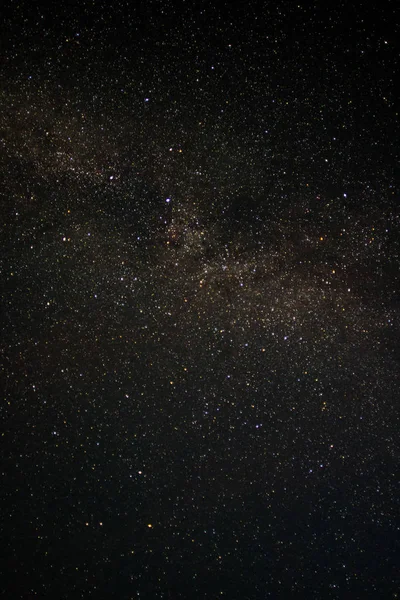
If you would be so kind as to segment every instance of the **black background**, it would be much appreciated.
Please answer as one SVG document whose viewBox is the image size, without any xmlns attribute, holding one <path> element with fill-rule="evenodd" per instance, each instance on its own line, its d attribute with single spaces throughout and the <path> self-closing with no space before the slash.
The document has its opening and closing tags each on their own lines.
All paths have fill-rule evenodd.
<svg viewBox="0 0 400 600">
<path fill-rule="evenodd" d="M 1 444 L 2 597 L 10 598 L 168 598 L 287 599 L 397 598 L 399 593 L 399 106 L 395 89 L 399 76 L 399 15 L 396 3 L 252 2 L 233 4 L 198 2 L 94 2 L 5 2 L 1 16 L 0 176 L 2 229 Z"/>
</svg>

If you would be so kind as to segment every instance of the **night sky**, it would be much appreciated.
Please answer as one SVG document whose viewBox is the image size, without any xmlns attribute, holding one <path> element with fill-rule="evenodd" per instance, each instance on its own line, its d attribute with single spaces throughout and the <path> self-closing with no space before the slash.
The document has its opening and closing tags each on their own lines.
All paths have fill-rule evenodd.
<svg viewBox="0 0 400 600">
<path fill-rule="evenodd" d="M 43 3 L 5 0 L 1 16 L 0 108 L 1 324 L 0 596 L 9 599 L 166 599 L 287 600 L 396 599 L 400 597 L 400 414 L 400 135 L 398 102 L 400 13 L 397 2 L 309 2 L 242 2 L 92 1 Z"/>
</svg>

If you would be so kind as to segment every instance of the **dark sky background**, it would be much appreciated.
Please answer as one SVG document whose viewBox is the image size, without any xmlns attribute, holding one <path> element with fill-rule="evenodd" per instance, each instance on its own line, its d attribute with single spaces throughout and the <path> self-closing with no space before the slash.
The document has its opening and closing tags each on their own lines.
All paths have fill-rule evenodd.
<svg viewBox="0 0 400 600">
<path fill-rule="evenodd" d="M 247 2 L 242 3 L 93 1 L 43 3 L 5 0 L 1 15 L 0 112 L 1 300 L 1 474 L 0 493 L 1 563 L 0 596 L 9 599 L 209 599 L 244 600 L 285 599 L 330 600 L 377 598 L 395 600 L 400 594 L 399 444 L 400 350 L 399 105 L 398 101 L 400 20 L 397 2 Z"/>
</svg>

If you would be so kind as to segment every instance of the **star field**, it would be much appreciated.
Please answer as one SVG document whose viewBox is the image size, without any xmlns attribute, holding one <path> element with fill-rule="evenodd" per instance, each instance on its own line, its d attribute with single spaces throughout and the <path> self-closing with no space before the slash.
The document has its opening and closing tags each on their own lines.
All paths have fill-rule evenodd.
<svg viewBox="0 0 400 600">
<path fill-rule="evenodd" d="M 2 479 L 0 496 L 3 549 L 1 593 L 8 598 L 217 598 L 262 600 L 266 598 L 398 598 L 399 510 L 399 224 L 399 115 L 394 83 L 398 78 L 398 12 L 392 2 L 378 9 L 338 2 L 333 9 L 319 4 L 253 3 L 241 6 L 152 2 L 58 4 L 53 10 L 9 1 L 3 14 L 4 58 L 1 68 L 0 153 L 2 223 L 1 292 Z"/>
</svg>

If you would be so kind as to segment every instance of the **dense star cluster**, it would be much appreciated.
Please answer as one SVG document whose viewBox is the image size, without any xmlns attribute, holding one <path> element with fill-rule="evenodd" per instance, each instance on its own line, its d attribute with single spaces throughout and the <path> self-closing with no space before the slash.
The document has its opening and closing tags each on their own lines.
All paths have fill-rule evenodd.
<svg viewBox="0 0 400 600">
<path fill-rule="evenodd" d="M 1 523 L 3 546 L 1 593 L 8 598 L 101 598 L 354 599 L 399 597 L 399 358 L 400 240 L 399 117 L 394 88 L 399 75 L 398 12 L 392 4 L 376 13 L 362 2 L 353 7 L 339 1 L 332 10 L 318 4 L 252 3 L 241 6 L 152 2 L 58 4 L 54 10 L 8 1 L 2 17 L 4 40 L 0 93 L 1 259 L 2 334 L 1 339 L 2 424 Z"/>
</svg>

